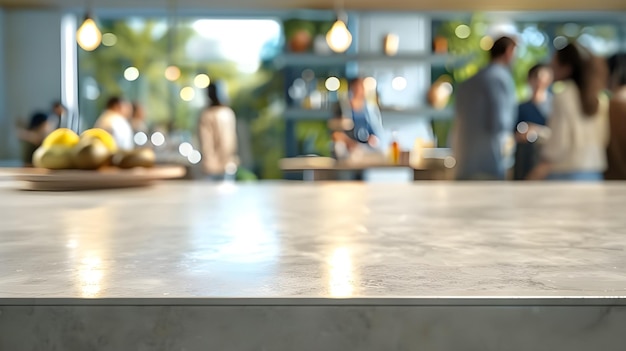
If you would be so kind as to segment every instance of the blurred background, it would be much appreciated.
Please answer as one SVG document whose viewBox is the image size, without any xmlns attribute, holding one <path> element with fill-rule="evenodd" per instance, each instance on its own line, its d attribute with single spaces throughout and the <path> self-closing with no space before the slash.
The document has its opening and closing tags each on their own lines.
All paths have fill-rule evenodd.
<svg viewBox="0 0 626 351">
<path fill-rule="evenodd" d="M 206 88 L 218 81 L 236 117 L 239 163 L 238 179 L 304 179 L 306 175 L 281 171 L 281 160 L 307 155 L 334 156 L 328 123 L 334 105 L 347 90 L 350 77 L 366 77 L 365 86 L 380 106 L 385 134 L 407 152 L 419 145 L 449 168 L 449 134 L 454 118 L 455 87 L 488 63 L 488 52 L 496 35 L 509 34 L 519 38 L 514 74 L 518 101 L 529 99 L 527 71 L 538 62 L 548 62 L 555 51 L 573 40 L 604 58 L 626 48 L 626 18 L 622 3 L 609 1 L 596 5 L 604 11 L 584 11 L 591 5 L 574 2 L 506 4 L 484 1 L 473 3 L 471 10 L 466 3 L 445 1 L 430 9 L 393 0 L 390 4 L 354 1 L 317 3 L 241 1 L 204 4 L 188 0 L 143 2 L 50 0 L 44 1 L 2 0 L 0 14 L 0 166 L 20 166 L 21 145 L 15 127 L 27 124 L 33 112 L 50 110 L 52 102 L 58 100 L 66 107 L 66 126 L 78 132 L 92 128 L 110 96 L 122 96 L 140 106 L 145 129 L 133 135 L 136 145 L 153 147 L 160 162 L 181 164 L 192 169 L 202 161 L 198 136 L 198 118 L 207 104 Z M 76 32 L 88 11 L 101 33 L 101 43 L 90 52 L 76 44 Z M 332 48 L 327 36 L 338 17 L 345 22 L 352 39 L 346 48 Z"/>
</svg>

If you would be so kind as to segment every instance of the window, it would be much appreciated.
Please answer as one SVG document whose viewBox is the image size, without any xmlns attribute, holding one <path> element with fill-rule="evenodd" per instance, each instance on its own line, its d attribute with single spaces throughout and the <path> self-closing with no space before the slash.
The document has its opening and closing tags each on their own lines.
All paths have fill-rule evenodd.
<svg viewBox="0 0 626 351">
<path fill-rule="evenodd" d="M 280 127 L 274 102 L 283 100 L 282 82 L 272 63 L 273 59 L 282 50 L 283 36 L 281 23 L 274 19 L 233 19 L 181 18 L 174 20 L 162 17 L 129 17 L 125 18 L 100 18 L 99 26 L 103 34 L 102 45 L 93 52 L 78 50 L 78 79 L 80 112 L 84 129 L 92 126 L 111 96 L 120 95 L 142 106 L 147 124 L 152 132 L 158 131 L 167 135 L 169 151 L 176 152 L 179 143 L 188 142 L 197 145 L 195 140 L 197 117 L 206 103 L 206 88 L 210 81 L 220 81 L 226 88 L 229 105 L 234 109 L 246 135 L 240 135 L 240 139 L 246 140 L 242 153 L 252 153 L 257 150 L 282 148 L 280 139 L 272 140 L 270 146 L 262 134 Z M 251 160 L 248 167 L 258 168 L 260 164 L 271 164 L 278 160 L 266 161 L 268 153 L 275 159 L 281 156 L 278 150 L 256 155 L 242 155 L 243 159 Z"/>
</svg>

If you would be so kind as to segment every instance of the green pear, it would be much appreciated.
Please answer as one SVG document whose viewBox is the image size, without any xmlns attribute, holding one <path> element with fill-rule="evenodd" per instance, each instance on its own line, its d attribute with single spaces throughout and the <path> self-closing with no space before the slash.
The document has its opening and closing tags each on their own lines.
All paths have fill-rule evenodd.
<svg viewBox="0 0 626 351">
<path fill-rule="evenodd" d="M 94 138 L 84 138 L 73 148 L 73 158 L 74 164 L 78 169 L 91 170 L 97 169 L 109 163 L 112 155 L 104 143 L 98 139 Z"/>
<path fill-rule="evenodd" d="M 120 152 L 114 156 L 113 160 L 113 164 L 121 168 L 127 169 L 137 167 L 144 167 L 146 168 L 151 167 L 154 165 L 156 158 L 154 151 L 151 149 L 145 148 L 135 149 L 136 150 Z"/>
<path fill-rule="evenodd" d="M 62 145 L 53 145 L 49 147 L 39 147 L 33 155 L 33 165 L 36 167 L 56 170 L 61 169 L 69 169 L 73 167 L 72 152 L 72 148 Z"/>
</svg>

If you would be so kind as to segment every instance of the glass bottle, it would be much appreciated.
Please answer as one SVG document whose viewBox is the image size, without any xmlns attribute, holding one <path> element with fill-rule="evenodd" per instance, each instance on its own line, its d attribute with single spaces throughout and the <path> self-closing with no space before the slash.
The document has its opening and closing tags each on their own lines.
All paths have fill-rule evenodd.
<svg viewBox="0 0 626 351">
<path fill-rule="evenodd" d="M 390 154 L 392 163 L 395 165 L 399 164 L 400 156 L 400 148 L 397 136 L 397 131 L 393 131 L 392 134 L 392 141 L 390 147 Z"/>
</svg>

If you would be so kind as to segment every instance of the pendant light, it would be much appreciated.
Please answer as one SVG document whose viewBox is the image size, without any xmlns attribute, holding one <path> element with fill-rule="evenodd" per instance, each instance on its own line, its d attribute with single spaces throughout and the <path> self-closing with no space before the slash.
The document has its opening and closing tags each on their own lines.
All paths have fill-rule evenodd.
<svg viewBox="0 0 626 351">
<path fill-rule="evenodd" d="M 92 51 L 96 49 L 100 44 L 102 40 L 102 35 L 93 17 L 90 13 L 91 7 L 88 3 L 86 14 L 84 20 L 82 24 L 78 29 L 76 33 L 76 39 L 78 44 L 83 50 L 88 51 Z"/>
<path fill-rule="evenodd" d="M 343 10 L 342 4 L 338 2 L 336 3 L 337 7 L 337 19 L 336 21 L 326 35 L 326 40 L 329 46 L 334 52 L 339 53 L 343 53 L 347 51 L 350 46 L 352 42 L 352 35 L 348 29 L 347 24 L 348 16 Z"/>
</svg>

